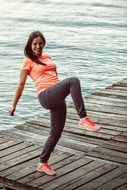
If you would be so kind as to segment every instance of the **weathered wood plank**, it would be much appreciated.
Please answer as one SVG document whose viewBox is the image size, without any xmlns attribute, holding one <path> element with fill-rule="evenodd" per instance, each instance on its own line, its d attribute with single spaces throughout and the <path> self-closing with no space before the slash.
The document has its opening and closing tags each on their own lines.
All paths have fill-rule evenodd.
<svg viewBox="0 0 127 190">
<path fill-rule="evenodd" d="M 91 140 L 92 136 L 91 138 L 89 137 L 83 136 L 81 133 L 80 137 L 78 134 L 72 134 L 70 130 L 70 133 L 63 132 L 62 135 L 61 140 L 65 138 L 63 137 L 65 137 L 69 139 L 75 140 L 77 141 L 78 140 L 82 142 L 86 142 L 91 144 L 95 144 L 99 145 L 98 144 L 102 145 L 101 141 L 102 142 L 105 142 L 103 143 L 108 142 L 100 139 L 95 139 L 94 137 L 94 142 L 92 138 Z M 26 126 L 26 130 L 30 131 L 34 131 L 32 132 L 39 134 L 43 134 L 43 130 L 43 126 L 34 124 L 33 123 L 29 123 L 27 127 Z M 125 144 L 125 147 L 123 143 L 119 143 L 121 144 L 120 146 L 125 148 L 126 146 Z M 115 133 L 115 135 L 116 135 L 120 134 L 120 130 L 119 132 Z M 45 127 L 44 130 L 47 130 L 48 131 L 47 127 L 46 129 Z M 106 131 L 110 133 L 110 132 L 109 130 Z M 114 144 L 117 142 L 112 143 Z M 119 144 L 116 145 L 119 146 Z M 37 130 L 36 128 L 37 125 Z M 116 129 L 115 127 L 114 130 Z"/>
<path fill-rule="evenodd" d="M 127 164 L 127 154 L 123 152 L 120 152 L 119 150 L 119 152 L 115 150 L 111 150 L 107 148 L 101 147 L 97 147 L 97 148 L 92 150 L 92 151 L 87 152 L 87 155 L 93 156 L 99 158 L 105 159 L 111 161 L 115 161 L 113 162 Z"/>
<path fill-rule="evenodd" d="M 116 136 L 120 134 L 121 132 L 122 131 L 117 131 L 112 128 L 111 130 L 110 125 L 108 129 L 108 127 L 106 128 L 104 128 L 101 124 L 101 130 L 97 132 L 97 134 L 94 132 L 95 136 L 99 133 L 100 134 L 102 134 L 106 136 L 106 133 L 109 137 L 109 135 L 112 136 Z M 65 129 L 68 128 L 69 128 L 71 132 L 71 126 L 76 127 L 74 128 L 79 128 L 81 127 L 76 124 L 78 123 L 74 123 L 70 122 L 73 121 L 69 119 L 67 122 L 66 127 L 65 125 Z M 81 128 L 86 131 L 84 132 L 87 134 L 88 131 L 84 129 L 86 128 L 82 127 Z"/>
<path fill-rule="evenodd" d="M 103 185 L 104 183 L 106 188 L 105 190 L 110 189 L 112 189 L 111 187 L 106 185 L 109 181 L 110 182 L 112 183 L 112 180 L 122 175 L 123 173 L 123 175 L 126 174 L 126 171 L 124 167 L 119 167 L 107 173 L 106 174 L 101 176 L 96 179 L 93 180 L 88 183 L 85 184 L 80 187 L 78 187 L 78 190 L 85 190 L 83 189 L 88 190 L 94 190 L 92 189 L 102 190 L 102 189 L 104 190 L 103 187 L 104 187 Z M 125 179 L 124 179 L 122 183 L 126 182 L 125 181 Z"/>
<path fill-rule="evenodd" d="M 93 170 L 80 177 L 75 180 L 71 180 L 71 181 L 65 184 L 64 184 L 57 188 L 54 189 L 57 190 L 64 190 L 62 189 L 70 190 L 77 189 L 87 183 L 94 180 L 99 177 L 106 174 L 106 173 L 116 169 L 117 167 L 119 167 L 114 164 L 105 163 L 105 164 L 100 166 Z"/>
<path fill-rule="evenodd" d="M 63 145 L 63 147 L 70 147 L 72 149 L 79 150 L 83 152 L 85 152 L 86 156 L 87 155 L 86 153 L 91 150 L 95 149 L 97 146 L 94 145 L 94 141 L 90 139 L 89 140 L 88 142 L 88 138 L 83 140 L 85 141 L 83 142 L 82 143 L 80 138 L 78 139 L 80 139 L 78 142 L 76 137 L 74 140 L 74 137 L 72 141 L 70 136 L 70 140 L 68 135 L 68 138 L 64 138 L 64 140 L 62 137 L 59 143 L 61 145 Z M 101 147 L 104 147 L 110 149 L 111 151 L 113 150 L 122 151 L 123 153 L 123 149 L 125 153 L 126 152 L 126 148 L 125 144 L 122 143 L 120 147 L 118 143 L 117 145 L 116 142 L 114 142 L 111 144 L 106 141 L 107 142 L 103 141 L 104 142 L 100 143 Z M 108 156 L 106 157 L 107 156 L 103 157 L 106 159 L 108 158 L 109 160 Z M 93 145 L 89 142 L 92 141 L 93 141 Z M 92 154 L 91 152 L 91 156 L 93 156 L 95 153 Z M 98 158 L 100 155 L 101 154 L 98 154 Z M 44 132 L 39 132 L 40 134 Z M 87 141 L 88 143 L 85 142 Z"/>
<path fill-rule="evenodd" d="M 100 91 L 91 93 L 94 95 L 103 96 L 115 98 L 122 99 L 126 99 L 127 101 L 127 92 L 126 91 L 114 90 L 109 89 L 105 89 Z"/>
<path fill-rule="evenodd" d="M 99 92 L 106 93 L 117 95 L 124 95 L 122 96 L 126 95 L 126 91 L 127 92 L 125 89 L 124 91 L 118 90 L 116 90 L 112 89 L 114 88 L 110 89 L 104 88 L 106 89 L 102 89 L 99 91 L 94 92 L 91 94 L 101 93 Z"/>
<path fill-rule="evenodd" d="M 60 177 L 59 175 L 59 178 L 53 179 L 53 184 L 52 181 L 50 181 L 47 183 L 39 187 L 39 190 L 43 189 L 44 190 L 50 190 L 55 189 L 61 186 L 62 185 L 67 183 L 82 176 L 91 171 L 103 165 L 104 165 L 104 163 L 95 161 L 85 164 L 81 167 L 81 164 L 75 171 L 73 167 L 72 169 L 74 170 L 69 171 L 71 170 L 67 171 L 70 172 L 65 175 L 64 174 L 64 178 L 63 176 Z M 65 169 L 65 167 L 64 167 L 62 171 L 66 170 Z M 68 165 L 68 169 L 70 168 Z"/>
<path fill-rule="evenodd" d="M 34 150 L 25 154 L 22 155 L 13 159 L 9 160 L 4 163 L 0 164 L 0 171 L 1 171 L 14 166 L 20 163 L 22 163 L 26 161 L 39 156 L 42 149 L 43 148 L 40 148 L 34 147 Z"/>
<path fill-rule="evenodd" d="M 111 136 L 108 132 L 106 135 L 105 131 L 107 130 L 105 129 L 106 130 L 103 129 L 102 129 L 98 132 L 94 132 L 85 130 L 85 129 L 78 126 L 78 124 L 70 123 L 72 124 L 66 123 L 65 126 L 64 130 L 65 132 L 69 132 L 82 135 L 87 136 L 95 137 L 105 139 L 110 139 L 114 136 L 112 134 Z M 50 124 L 44 119 L 43 121 L 35 121 L 35 124 L 34 121 L 31 121 L 29 124 L 31 125 L 32 123 L 37 125 L 44 126 L 49 128 Z M 118 132 L 114 132 L 117 133 L 118 135 Z M 28 125 L 28 122 L 27 123 Z"/>
<path fill-rule="evenodd" d="M 127 118 L 126 116 L 122 115 L 119 116 L 118 114 L 108 113 L 101 112 L 97 111 L 87 111 L 88 115 L 94 120 L 94 122 L 101 124 L 99 125 L 104 125 L 105 129 L 106 127 L 107 129 L 106 124 L 110 130 L 112 128 L 114 127 L 118 127 L 116 126 L 123 128 L 123 130 L 126 130 L 127 128 L 126 126 Z M 68 118 L 66 119 L 72 119 L 72 123 L 75 119 L 76 121 L 75 114 L 71 113 L 68 113 Z M 111 125 L 111 128 L 110 127 Z"/>
<path fill-rule="evenodd" d="M 86 151 L 86 152 L 92 149 L 97 147 L 93 142 L 92 144 L 89 140 L 89 143 L 85 142 L 86 141 L 82 142 L 81 141 L 81 137 L 78 142 L 77 138 L 73 139 L 75 138 L 72 139 L 70 136 L 70 134 L 68 134 L 68 135 L 63 132 L 62 136 L 58 144 L 63 146 L 65 147 L 69 147 L 69 148 L 78 150 L 82 151 Z M 38 134 L 42 134 L 43 136 L 43 130 L 34 129 L 33 127 L 33 130 L 30 124 L 30 131 Z"/>
<path fill-rule="evenodd" d="M 48 181 L 52 179 L 54 179 L 55 176 L 51 177 L 53 176 L 48 176 L 43 173 L 37 172 L 36 172 L 21 179 L 16 182 L 18 184 L 16 185 L 20 187 L 20 182 L 22 185 L 22 181 L 24 183 L 25 181 L 25 185 L 26 189 L 35 189 L 40 185 L 42 184 L 40 183 L 44 183 L 41 181 L 45 181 L 45 183 L 47 178 L 48 180 Z M 57 170 L 60 168 L 65 166 L 65 165 L 73 162 L 80 159 L 82 157 L 76 156 L 75 155 L 73 156 L 63 157 L 60 161 L 58 156 L 58 158 L 56 158 L 55 162 L 52 160 L 50 161 L 56 171 Z M 34 188 L 32 184 L 32 183 L 34 183 Z"/>
<path fill-rule="evenodd" d="M 116 126 L 120 128 L 121 126 L 122 130 L 124 127 L 126 131 L 127 128 L 127 118 L 123 117 L 119 118 L 119 115 L 117 118 L 117 115 L 104 113 L 98 112 L 97 111 L 95 115 L 95 112 L 91 112 L 89 111 L 88 113 L 95 122 L 100 124 L 109 125 L 109 129 L 111 124 L 111 126 Z M 74 115 L 70 114 L 68 114 L 68 116 L 71 120 L 71 118 L 74 119 Z"/>
<path fill-rule="evenodd" d="M 20 149 L 15 152 L 13 152 L 15 150 L 12 150 L 12 151 L 10 154 L 5 156 L 0 159 L 0 163 L 11 160 L 11 159 L 15 159 L 15 158 L 20 156 L 26 153 L 31 152 L 31 151 L 36 149 L 40 147 L 40 146 L 35 147 L 34 144 L 29 145 L 25 143 L 22 145 L 22 149 Z"/>
<path fill-rule="evenodd" d="M 86 107 L 88 103 L 88 106 L 90 104 L 94 104 L 96 107 L 96 105 L 107 106 L 111 106 L 119 108 L 126 108 L 127 106 L 127 101 L 123 101 L 123 103 L 120 99 L 119 102 L 117 98 L 117 100 L 113 98 L 104 97 L 98 98 L 98 96 L 91 96 L 93 95 L 89 96 L 88 98 L 85 98 L 85 103 Z"/>
<path fill-rule="evenodd" d="M 27 165 L 27 163 L 26 163 L 26 167 L 10 175 L 6 176 L 6 178 L 4 180 L 8 186 L 10 183 L 12 186 L 16 188 L 16 185 L 19 185 L 18 183 L 18 179 L 20 179 L 26 177 L 27 179 L 28 175 L 33 174 L 34 174 L 34 180 L 37 176 L 40 177 L 40 173 L 35 171 L 37 170 L 36 169 L 38 163 L 37 162 L 30 165 Z M 56 156 L 55 154 L 52 158 L 53 158 L 53 159 L 52 163 L 60 161 L 72 156 L 72 154 L 67 153 L 63 153 Z M 20 188 L 24 186 L 22 183 L 22 185 L 20 184 Z M 34 173 L 36 172 L 36 174 Z"/>
<path fill-rule="evenodd" d="M 22 141 L 33 142 L 35 143 L 35 141 L 32 140 L 36 139 L 36 143 L 37 141 L 38 142 L 39 135 L 37 134 L 36 134 L 29 132 L 25 131 L 27 130 L 23 131 L 17 128 L 13 128 L 13 129 L 9 131 L 5 131 L 4 134 L 8 134 L 9 133 L 11 137 L 18 139 L 17 138 L 24 140 Z M 44 143 L 47 138 L 47 136 L 44 136 L 40 135 L 42 144 L 43 143 L 43 141 Z"/>
<path fill-rule="evenodd" d="M 21 171 L 25 168 L 29 166 L 30 164 L 30 166 L 36 164 L 37 165 L 39 161 L 39 157 L 35 158 L 30 159 L 32 160 L 27 160 L 26 162 L 20 163 L 17 165 L 10 168 L 8 168 L 5 170 L 1 172 L 3 177 L 11 175 L 14 173 Z M 52 154 L 52 159 L 51 157 L 53 163 L 54 161 L 58 156 L 59 160 L 62 156 L 63 158 L 63 153 L 59 151 L 57 151 L 55 150 Z M 68 154 L 69 153 L 66 153 L 66 158 Z"/>
<path fill-rule="evenodd" d="M 112 113 L 109 113 L 99 112 L 99 110 L 97 111 L 90 111 L 89 109 L 88 114 L 90 114 L 93 118 L 93 116 L 100 117 L 98 118 L 106 119 L 106 123 L 105 120 L 103 121 L 105 122 L 101 122 L 105 124 L 107 123 L 107 119 L 112 121 L 109 121 L 110 126 L 111 125 L 115 125 L 114 122 L 115 124 L 114 120 L 119 121 L 120 120 L 122 126 L 125 127 L 126 127 L 125 122 L 126 124 L 126 119 L 127 119 L 126 115 L 120 115 Z M 117 126 L 120 126 L 119 122 Z"/>
<path fill-rule="evenodd" d="M 107 131 L 108 134 L 115 133 L 125 131 L 127 126 L 126 124 L 127 122 L 127 118 L 126 116 L 122 116 L 120 117 L 117 115 L 111 114 L 107 114 L 99 112 L 88 112 L 91 117 L 92 117 L 94 121 L 100 123 L 102 127 L 102 129 L 111 129 L 110 131 Z M 76 117 L 75 113 L 70 113 L 70 109 L 69 112 L 67 116 L 67 122 L 71 124 L 72 123 L 78 123 L 77 119 L 79 118 L 77 117 Z M 43 119 L 43 117 L 41 117 L 40 119 L 39 117 L 39 123 L 41 119 L 42 121 Z M 35 120 L 35 123 L 34 124 L 38 126 L 38 125 Z M 30 121 L 30 123 L 32 122 L 33 125 L 33 122 L 34 121 Z M 45 119 L 48 117 L 47 115 Z M 103 132 L 101 129 L 100 133 L 101 131 Z M 105 133 L 107 132 L 105 131 L 104 131 Z M 41 127 L 41 122 L 40 125 Z M 68 126 L 67 129 L 69 128 Z M 78 125 L 77 126 L 78 128 Z"/>
<path fill-rule="evenodd" d="M 0 135 L 0 144 L 7 142 L 8 140 L 12 140 L 11 137 L 1 134 Z"/>
<path fill-rule="evenodd" d="M 76 137 L 75 140 L 73 137 L 73 140 L 70 136 L 70 134 L 68 134 L 68 135 L 63 132 L 62 136 L 59 142 L 58 141 L 58 145 L 62 145 L 62 146 L 77 150 L 83 151 L 87 151 L 86 152 L 92 149 L 97 147 L 98 146 L 93 143 L 90 143 L 90 140 L 89 143 L 85 142 L 81 142 L 81 137 L 79 142 Z M 43 134 L 43 129 L 42 131 L 37 129 L 33 129 L 32 132 L 36 132 L 36 133 L 44 135 Z"/>
<path fill-rule="evenodd" d="M 51 156 L 53 157 L 49 160 L 50 164 L 52 164 L 55 170 L 61 167 L 62 167 L 67 164 L 71 163 L 76 160 L 80 159 L 83 156 L 79 155 L 81 156 L 78 155 L 78 156 L 72 154 L 62 153 L 60 154 L 54 154 L 54 156 Z M 39 183 L 41 183 L 40 177 L 44 176 L 42 177 L 47 176 L 43 173 L 37 172 L 35 173 L 33 173 L 29 175 L 25 176 L 21 178 L 16 181 L 16 186 L 21 186 L 21 184 L 23 184 L 27 187 L 28 187 L 26 183 L 28 183 L 34 180 L 35 180 L 35 184 L 36 182 L 39 187 Z"/>
<path fill-rule="evenodd" d="M 68 147 L 72 149 L 78 150 L 83 152 L 87 152 L 94 149 L 98 147 L 99 146 L 89 143 L 85 143 L 80 141 L 72 140 L 67 139 L 67 141 L 65 138 L 64 142 L 61 138 L 59 144 L 65 147 Z"/>
<path fill-rule="evenodd" d="M 116 188 L 114 189 L 117 190 L 126 190 L 127 188 L 127 183 L 125 184 L 123 184 Z"/>
<path fill-rule="evenodd" d="M 5 177 L 14 173 L 21 170 L 27 166 L 25 165 L 32 165 L 39 162 L 37 161 L 40 159 L 36 158 L 32 158 L 32 159 L 22 163 L 19 163 L 19 164 L 9 168 L 4 169 L 6 170 L 0 171 L 0 175 L 1 179 L 4 179 Z"/>
<path fill-rule="evenodd" d="M 115 140 L 126 143 L 127 146 L 127 137 L 125 136 L 119 135 L 115 137 L 112 138 Z"/>
<path fill-rule="evenodd" d="M 127 137 L 127 131 L 123 132 L 119 135 L 126 137 Z"/>
<path fill-rule="evenodd" d="M 43 128 L 46 132 L 47 130 L 47 136 L 49 132 L 50 127 L 49 129 L 48 126 L 46 129 L 44 126 L 44 129 L 42 125 L 37 125 L 33 123 L 28 123 L 27 128 L 26 126 L 26 131 L 32 132 L 37 134 L 41 134 L 39 135 L 43 134 Z M 63 131 L 62 136 L 61 140 L 62 139 L 65 137 L 65 138 L 69 138 L 73 140 L 78 140 L 78 138 L 80 142 L 81 141 L 87 142 L 83 139 L 87 138 L 87 137 L 76 135 L 78 134 L 65 133 L 67 132 Z M 96 140 L 98 143 L 98 138 L 97 140 L 96 138 L 94 143 L 91 142 L 91 144 L 96 144 Z"/>
<path fill-rule="evenodd" d="M 53 177 L 51 176 L 47 176 L 47 175 L 40 177 L 40 180 L 39 178 L 28 183 L 26 184 L 32 187 L 37 187 L 41 185 L 46 183 L 46 184 L 48 183 L 49 185 L 50 181 L 52 185 L 52 181 L 53 179 L 53 184 L 55 184 L 54 180 L 65 174 L 67 174 L 67 173 L 76 169 L 89 163 L 93 161 L 94 160 L 90 159 L 86 158 L 87 159 L 81 158 L 83 159 L 79 158 L 77 160 L 76 156 L 74 160 L 74 157 L 72 160 L 71 158 L 71 162 L 69 161 L 67 164 L 65 161 L 66 165 L 64 163 L 62 167 L 62 163 L 58 163 L 55 167 L 54 165 L 54 169 L 57 171 L 57 175 Z"/>
<path fill-rule="evenodd" d="M 99 190 L 103 190 L 101 189 L 105 190 L 110 189 L 114 189 L 120 186 L 121 185 L 125 185 L 125 183 L 127 188 L 127 173 L 125 174 L 124 174 L 116 178 L 111 181 L 110 181 L 107 183 L 96 189 Z"/>
<path fill-rule="evenodd" d="M 122 115 L 126 115 L 127 117 L 127 107 L 121 107 L 109 105 L 104 105 L 91 103 L 87 103 L 86 105 L 86 109 L 92 111 L 98 111 L 99 109 L 99 112 L 110 113 L 112 113 Z"/>
<path fill-rule="evenodd" d="M 117 118 L 122 120 L 126 120 L 127 116 L 126 118 L 126 114 L 124 115 L 119 114 L 121 115 L 119 115 L 115 113 L 107 113 L 103 112 L 98 109 L 99 110 L 93 110 L 95 111 L 89 110 L 87 110 L 89 116 L 89 113 L 92 113 L 94 115 L 105 115 L 105 117 L 109 117 L 111 120 L 111 116 L 113 118 Z M 75 118 L 74 120 L 78 120 L 78 116 L 76 114 L 75 110 L 72 108 L 68 108 L 68 111 L 67 116 L 71 114 L 72 114 L 72 117 L 74 114 Z"/>
<path fill-rule="evenodd" d="M 45 137 L 39 134 L 37 134 L 30 132 L 25 131 L 25 134 L 24 132 L 17 129 L 16 128 L 13 132 L 13 133 L 12 135 L 14 139 L 16 137 L 21 138 L 26 141 L 30 141 L 31 143 L 31 141 L 36 144 L 37 143 L 42 144 L 40 145 L 44 144 L 47 138 L 47 136 Z M 66 152 L 72 152 L 76 154 L 82 154 L 82 152 L 77 150 L 69 149 L 71 148 L 60 146 L 62 145 L 57 144 L 57 147 L 56 145 L 57 150 L 58 150 Z"/>
<path fill-rule="evenodd" d="M 9 147 L 6 149 L 0 151 L 0 158 L 7 156 L 8 156 L 8 155 L 21 150 L 26 148 L 27 147 L 32 146 L 32 142 L 31 144 L 27 144 L 23 142 L 19 144 L 14 145 L 16 146 Z M 0 161 L 1 163 L 1 158 Z"/>
<path fill-rule="evenodd" d="M 113 97 L 114 98 L 107 96 L 99 96 L 96 94 L 92 94 L 88 96 L 85 96 L 84 98 L 85 102 L 90 101 L 94 101 L 94 102 L 98 101 L 100 104 L 101 100 L 103 102 L 104 101 L 108 103 L 108 104 L 112 103 L 111 104 L 117 103 L 116 104 L 120 105 L 120 102 L 123 106 L 125 104 L 126 105 L 127 104 L 127 100 L 125 99 L 120 99 Z M 68 107 L 72 106 L 73 108 L 73 104 L 69 104 L 71 105 Z"/>
<path fill-rule="evenodd" d="M 6 142 L 5 142 L 1 144 L 0 149 L 0 151 L 8 148 L 9 145 L 9 147 L 14 146 L 23 142 L 22 140 L 11 140 Z"/>
<path fill-rule="evenodd" d="M 106 148 L 110 150 L 114 150 L 122 152 L 127 153 L 127 143 L 115 141 L 116 140 L 111 140 L 108 142 L 109 141 L 103 142 L 101 147 L 102 147 Z"/>
<path fill-rule="evenodd" d="M 87 110 L 89 116 L 89 112 L 90 114 L 91 115 L 95 115 L 99 116 L 100 115 L 101 116 L 102 115 L 104 119 L 104 114 L 106 118 L 108 117 L 110 119 L 118 119 L 119 120 L 120 119 L 124 121 L 124 120 L 127 121 L 127 117 L 125 113 L 125 115 L 120 115 L 113 113 L 106 113 L 106 114 L 98 109 L 97 111 Z M 79 118 L 74 108 L 73 107 L 69 107 L 67 112 L 67 120 L 69 117 L 68 116 L 71 115 L 72 115 L 73 120 L 76 120 L 78 124 L 78 122 Z M 43 120 L 45 117 L 45 119 L 49 119 L 50 116 L 48 112 L 47 114 L 38 118 L 39 120 Z M 31 122 L 31 121 L 32 120 L 28 121 Z"/>
<path fill-rule="evenodd" d="M 123 91 L 121 90 L 126 91 L 127 91 L 127 86 L 109 86 L 105 88 L 108 89 L 119 90 Z"/>
</svg>

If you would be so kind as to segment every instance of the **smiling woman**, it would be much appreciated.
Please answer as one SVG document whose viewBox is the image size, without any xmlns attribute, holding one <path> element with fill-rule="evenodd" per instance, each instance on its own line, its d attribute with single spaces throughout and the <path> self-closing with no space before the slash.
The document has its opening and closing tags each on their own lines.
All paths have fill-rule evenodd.
<svg viewBox="0 0 127 190">
<path fill-rule="evenodd" d="M 41 62 L 38 58 L 42 55 L 42 51 L 46 43 L 46 41 L 43 35 L 40 31 L 35 31 L 31 33 L 29 37 L 26 45 L 24 51 L 25 56 L 36 62 L 36 63 L 45 65 L 45 64 Z"/>
<path fill-rule="evenodd" d="M 38 57 L 41 56 L 42 52 L 42 49 L 44 46 L 45 45 L 41 37 L 38 37 L 34 39 L 32 43 L 31 48 L 33 52 L 35 55 L 36 56 Z"/>
<path fill-rule="evenodd" d="M 22 64 L 20 74 L 20 78 L 18 86 L 13 100 L 12 105 L 9 110 L 9 115 L 13 117 L 15 110 L 16 112 L 16 107 L 24 89 L 26 81 L 28 74 L 32 79 L 34 83 L 35 83 L 39 101 L 42 106 L 46 109 L 50 110 L 51 120 L 51 130 L 40 156 L 40 163 L 38 164 L 37 171 L 44 172 L 49 175 L 55 175 L 56 173 L 48 163 L 49 158 L 57 143 L 61 136 L 63 129 L 65 125 L 66 117 L 66 104 L 65 100 L 68 95 L 71 94 L 75 108 L 79 117 L 79 126 L 87 130 L 94 131 L 98 131 L 100 128 L 100 126 L 97 126 L 87 115 L 81 91 L 81 88 L 79 79 L 75 77 L 68 78 L 61 81 L 59 80 L 55 63 L 51 60 L 50 56 L 44 53 L 43 50 L 45 43 L 45 39 L 43 35 L 38 31 L 36 31 L 31 33 L 29 37 L 24 51 L 26 56 Z"/>
<path fill-rule="evenodd" d="M 80 79 L 82 86 L 82 93 L 86 95 L 120 80 L 126 76 L 127 68 L 127 55 L 126 57 L 127 49 L 127 35 L 126 31 L 127 29 L 126 14 L 127 4 L 125 0 L 117 0 L 119 1 L 109 0 L 105 1 L 99 0 L 70 0 L 72 1 L 64 0 L 42 0 L 44 1 L 37 0 L 31 1 L 33 0 L 0 0 L 0 41 L 2 45 L 0 47 L 0 58 L 1 62 L 0 67 L 0 123 L 0 130 L 6 130 L 26 121 L 37 117 L 41 114 L 47 113 L 47 111 L 41 107 L 36 96 L 34 85 L 29 77 L 28 78 L 26 87 L 21 100 L 18 105 L 17 110 L 18 110 L 13 118 L 8 116 L 7 112 L 16 86 L 19 72 L 19 68 L 23 58 L 23 49 L 29 33 L 35 29 L 43 31 L 48 42 L 45 47 L 46 52 L 51 52 L 52 58 L 57 64 L 57 70 L 61 79 L 71 76 L 76 76 Z M 71 102 L 71 98 L 69 96 L 66 102 Z M 45 54 L 45 60 L 49 58 Z M 32 106 L 31 103 L 31 98 L 32 100 Z"/>
</svg>

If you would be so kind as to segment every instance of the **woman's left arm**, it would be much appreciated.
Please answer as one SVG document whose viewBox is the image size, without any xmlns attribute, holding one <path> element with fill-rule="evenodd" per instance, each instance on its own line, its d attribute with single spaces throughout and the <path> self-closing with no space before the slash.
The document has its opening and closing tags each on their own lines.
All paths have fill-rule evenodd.
<svg viewBox="0 0 127 190">
<path fill-rule="evenodd" d="M 12 105 L 9 109 L 9 115 L 12 116 L 13 116 L 16 109 L 16 107 L 21 96 L 24 89 L 27 77 L 29 71 L 25 69 L 22 69 L 20 72 L 19 82 L 16 90 L 12 104 Z"/>
</svg>

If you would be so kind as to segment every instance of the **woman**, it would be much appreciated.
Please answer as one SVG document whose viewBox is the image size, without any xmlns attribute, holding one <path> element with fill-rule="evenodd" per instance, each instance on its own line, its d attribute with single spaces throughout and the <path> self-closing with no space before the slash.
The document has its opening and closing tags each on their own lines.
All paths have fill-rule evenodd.
<svg viewBox="0 0 127 190">
<path fill-rule="evenodd" d="M 48 161 L 51 153 L 54 149 L 60 137 L 64 127 L 66 118 L 66 106 L 65 99 L 70 93 L 73 100 L 77 113 L 79 117 L 79 125 L 84 128 L 91 131 L 97 131 L 101 128 L 95 124 L 87 115 L 85 108 L 84 103 L 81 92 L 80 82 L 78 78 L 74 77 L 68 78 L 64 80 L 60 81 L 58 77 L 57 72 L 56 66 L 49 55 L 43 52 L 43 49 L 46 43 L 46 41 L 43 35 L 40 31 L 35 31 L 30 34 L 24 50 L 25 57 L 21 67 L 19 83 L 16 91 L 12 105 L 9 110 L 9 115 L 13 116 L 16 109 L 17 104 L 22 94 L 28 74 L 32 79 L 34 83 L 35 83 L 39 101 L 41 105 L 45 108 L 50 110 L 51 118 L 51 130 L 40 156 L 40 162 L 37 167 L 37 171 L 44 172 L 49 175 L 53 175 L 57 174 L 49 164 Z"/>
</svg>

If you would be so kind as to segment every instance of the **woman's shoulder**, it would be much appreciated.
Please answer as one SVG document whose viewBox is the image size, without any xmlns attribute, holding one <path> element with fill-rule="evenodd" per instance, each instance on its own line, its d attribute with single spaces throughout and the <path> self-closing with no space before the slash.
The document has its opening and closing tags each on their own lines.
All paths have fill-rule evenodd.
<svg viewBox="0 0 127 190">
<path fill-rule="evenodd" d="M 27 57 L 24 57 L 23 60 L 23 62 L 31 62 L 31 59 Z"/>
<path fill-rule="evenodd" d="M 28 57 L 24 57 L 22 63 L 23 64 L 32 64 L 33 61 L 29 58 Z"/>
<path fill-rule="evenodd" d="M 32 65 L 32 61 L 27 57 L 24 57 L 22 62 L 21 65 L 21 69 L 28 68 L 30 69 Z"/>
</svg>

